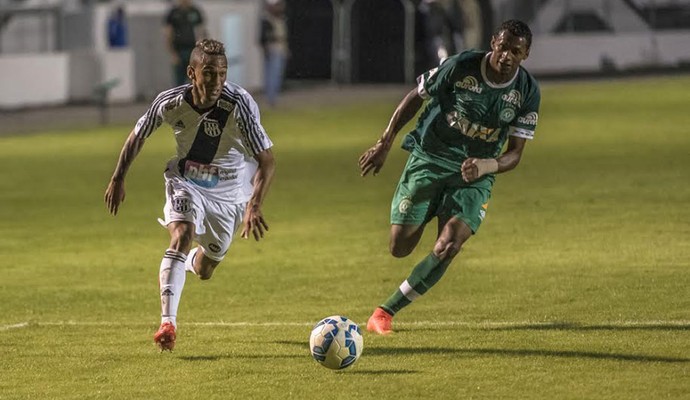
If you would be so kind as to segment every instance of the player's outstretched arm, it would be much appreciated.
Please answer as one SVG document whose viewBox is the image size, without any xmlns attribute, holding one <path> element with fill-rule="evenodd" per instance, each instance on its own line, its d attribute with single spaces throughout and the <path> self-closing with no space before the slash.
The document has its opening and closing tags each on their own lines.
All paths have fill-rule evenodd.
<svg viewBox="0 0 690 400">
<path fill-rule="evenodd" d="M 509 171 L 515 168 L 520 162 L 526 141 L 526 139 L 512 136 L 509 139 L 508 147 L 504 153 L 497 158 L 482 159 L 474 158 L 468 158 L 462 164 L 461 169 L 463 180 L 469 183 L 479 178 L 484 175 L 491 173 L 501 173 Z"/>
<path fill-rule="evenodd" d="M 138 136 L 132 130 L 124 144 L 119 157 L 117 165 L 105 192 L 104 199 L 108 209 L 112 215 L 117 215 L 120 204 L 125 201 L 125 188 L 124 184 L 126 174 L 134 159 L 138 154 L 143 146 L 145 139 Z"/>
<path fill-rule="evenodd" d="M 372 171 L 375 176 L 380 170 L 385 162 L 388 153 L 398 132 L 412 119 L 423 104 L 423 99 L 419 96 L 417 87 L 408 93 L 399 104 L 394 112 L 382 137 L 369 149 L 360 156 L 358 162 L 361 172 L 361 176 L 365 176 Z"/>
<path fill-rule="evenodd" d="M 257 241 L 264 237 L 264 232 L 269 230 L 269 228 L 262 214 L 261 207 L 266 196 L 274 175 L 275 169 L 275 160 L 270 148 L 257 154 L 255 157 L 259 164 L 257 171 L 254 176 L 253 181 L 253 194 L 247 205 L 244 216 L 243 223 L 243 228 L 241 232 L 241 238 L 249 239 L 250 232 Z"/>
</svg>

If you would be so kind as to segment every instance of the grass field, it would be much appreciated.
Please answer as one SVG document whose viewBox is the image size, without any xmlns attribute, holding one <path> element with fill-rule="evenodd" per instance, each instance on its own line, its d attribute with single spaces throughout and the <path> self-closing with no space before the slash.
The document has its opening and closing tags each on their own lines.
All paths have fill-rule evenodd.
<svg viewBox="0 0 690 400">
<path fill-rule="evenodd" d="M 0 186 L 0 399 L 397 399 L 420 398 L 449 399 L 689 399 L 690 393 L 690 139 L 686 109 L 689 78 L 631 81 L 544 85 L 539 127 L 517 170 L 498 177 L 486 221 L 437 287 L 396 317 L 398 332 L 388 338 L 365 334 L 363 357 L 350 369 L 336 373 L 321 367 L 310 357 L 307 343 L 311 325 L 327 315 L 343 314 L 364 325 L 372 309 L 389 295 L 433 245 L 435 227 L 427 232 L 417 251 L 404 260 L 387 255 L 389 202 L 407 153 L 395 149 L 378 177 L 360 178 L 355 160 L 379 135 L 398 99 L 327 107 L 264 112 L 263 120 L 274 141 L 278 166 L 276 178 L 264 211 L 271 228 L 261 243 L 238 239 L 212 281 L 187 280 L 180 311 L 178 343 L 174 353 L 157 353 L 151 338 L 159 323 L 158 266 L 169 237 L 157 223 L 163 203 L 162 167 L 173 151 L 173 141 L 166 129 L 152 136 L 128 175 L 127 199 L 117 217 L 108 216 L 101 197 L 130 126 L 0 138 L 0 160 L 4 161 Z"/>
</svg>

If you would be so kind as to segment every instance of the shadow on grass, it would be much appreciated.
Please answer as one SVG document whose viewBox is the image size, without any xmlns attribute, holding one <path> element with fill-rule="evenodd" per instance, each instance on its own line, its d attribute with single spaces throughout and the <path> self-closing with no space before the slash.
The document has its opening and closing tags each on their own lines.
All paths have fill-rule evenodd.
<svg viewBox="0 0 690 400">
<path fill-rule="evenodd" d="M 608 330 L 619 330 L 623 331 L 630 330 L 659 330 L 664 331 L 669 330 L 690 331 L 690 324 L 681 323 L 677 324 L 663 323 L 640 323 L 627 325 L 623 323 L 621 324 L 581 324 L 569 322 L 554 322 L 552 323 L 545 323 L 525 324 L 509 326 L 491 327 L 482 328 L 485 330 L 496 331 L 527 330 L 562 330 L 585 331 Z"/>
<path fill-rule="evenodd" d="M 420 371 L 402 369 L 400 370 L 390 369 L 392 370 L 356 370 L 348 371 L 347 370 L 348 374 L 371 375 L 388 375 L 409 374 L 416 374 Z"/>
<path fill-rule="evenodd" d="M 671 357 L 614 353 L 603 353 L 583 351 L 519 349 L 477 348 L 472 348 L 422 347 L 417 348 L 401 347 L 375 347 L 366 350 L 366 356 L 380 356 L 414 354 L 437 354 L 446 355 L 451 354 L 470 357 L 488 355 L 510 357 L 549 357 L 572 358 L 593 359 L 623 361 L 644 362 L 685 363 L 690 362 L 690 358 Z"/>
<path fill-rule="evenodd" d="M 295 359 L 304 358 L 306 355 L 288 354 L 283 355 L 279 354 L 224 354 L 222 355 L 208 355 L 186 356 L 179 357 L 180 360 L 192 362 L 211 361 L 219 361 L 223 359 L 232 359 L 236 360 L 249 359 Z"/>
</svg>

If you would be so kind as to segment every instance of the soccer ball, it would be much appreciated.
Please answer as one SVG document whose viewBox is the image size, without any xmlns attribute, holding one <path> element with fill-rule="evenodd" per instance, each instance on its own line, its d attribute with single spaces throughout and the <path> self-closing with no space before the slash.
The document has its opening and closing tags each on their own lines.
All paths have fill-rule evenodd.
<svg viewBox="0 0 690 400">
<path fill-rule="evenodd" d="M 357 361 L 361 354 L 363 349 L 363 338 L 360 329 L 357 324 L 345 317 L 336 315 L 325 318 L 318 322 L 312 330 L 310 338 L 310 348 L 312 357 L 322 365 L 331 369 L 342 369 L 352 365 Z"/>
</svg>

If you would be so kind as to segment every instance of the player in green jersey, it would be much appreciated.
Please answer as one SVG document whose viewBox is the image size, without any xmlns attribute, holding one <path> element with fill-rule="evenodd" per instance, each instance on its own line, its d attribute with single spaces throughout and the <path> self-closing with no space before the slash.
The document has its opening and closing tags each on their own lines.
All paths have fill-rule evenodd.
<svg viewBox="0 0 690 400">
<path fill-rule="evenodd" d="M 358 159 L 362 177 L 371 172 L 376 175 L 382 167 L 399 130 L 413 118 L 426 100 L 426 106 L 419 118 L 415 129 L 404 138 L 402 147 L 411 153 L 401 177 L 392 202 L 391 217 L 390 252 L 394 257 L 406 257 L 416 247 L 428 222 L 435 217 L 439 220 L 437 239 L 431 253 L 414 267 L 410 275 L 389 298 L 374 311 L 367 324 L 368 331 L 384 335 L 392 332 L 392 317 L 401 309 L 429 290 L 442 276 L 465 242 L 476 232 L 485 216 L 495 175 L 514 169 L 520 161 L 526 141 L 533 138 L 537 123 L 540 100 L 538 82 L 520 65 L 529 55 L 532 37 L 529 27 L 521 21 L 510 20 L 501 24 L 492 37 L 490 51 L 467 51 L 443 60 L 441 65 L 418 78 L 418 87 L 409 92 L 396 108 L 382 137 Z"/>
</svg>

